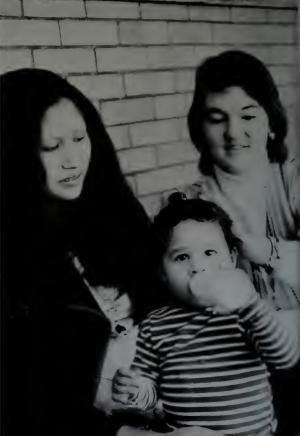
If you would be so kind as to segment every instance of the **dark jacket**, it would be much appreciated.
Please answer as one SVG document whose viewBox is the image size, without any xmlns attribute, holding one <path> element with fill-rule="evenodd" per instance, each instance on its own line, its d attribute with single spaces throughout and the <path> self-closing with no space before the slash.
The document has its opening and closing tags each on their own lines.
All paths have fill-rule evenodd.
<svg viewBox="0 0 300 436">
<path fill-rule="evenodd" d="M 3 338 L 4 352 L 3 377 L 3 435 L 12 436 L 21 434 L 33 436 L 74 436 L 113 435 L 118 426 L 93 407 L 93 402 L 102 360 L 110 333 L 110 326 L 78 274 L 69 261 L 65 261 L 58 265 L 52 265 L 53 274 L 49 275 L 45 271 L 37 272 L 33 280 L 30 272 L 25 278 L 16 276 L 13 280 L 4 280 L 5 302 Z M 26 295 L 32 297 L 23 300 L 15 295 L 11 299 L 12 281 L 14 286 L 23 283 Z"/>
</svg>

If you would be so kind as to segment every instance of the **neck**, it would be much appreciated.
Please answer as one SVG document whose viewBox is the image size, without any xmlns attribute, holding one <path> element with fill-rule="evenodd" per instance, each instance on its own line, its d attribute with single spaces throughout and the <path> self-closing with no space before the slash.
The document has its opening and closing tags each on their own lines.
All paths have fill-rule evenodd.
<svg viewBox="0 0 300 436">
<path fill-rule="evenodd" d="M 253 182 L 256 182 L 260 184 L 264 182 L 267 178 L 268 168 L 268 162 L 261 161 L 256 164 L 258 165 L 253 166 L 246 171 L 238 173 L 231 173 L 222 169 L 218 166 L 214 166 L 214 173 L 216 177 L 219 181 L 224 181 L 228 183 L 237 183 L 241 184 L 245 183 L 250 184 Z"/>
</svg>

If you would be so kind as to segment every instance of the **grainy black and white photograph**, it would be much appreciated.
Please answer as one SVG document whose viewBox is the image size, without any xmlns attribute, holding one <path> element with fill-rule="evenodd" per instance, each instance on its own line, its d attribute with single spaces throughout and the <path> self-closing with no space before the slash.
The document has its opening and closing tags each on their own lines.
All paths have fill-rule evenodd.
<svg viewBox="0 0 300 436">
<path fill-rule="evenodd" d="M 297 0 L 0 0 L 1 266 L 1 430 L 3 436 L 187 436 L 300 436 L 300 196 L 299 21 Z"/>
</svg>

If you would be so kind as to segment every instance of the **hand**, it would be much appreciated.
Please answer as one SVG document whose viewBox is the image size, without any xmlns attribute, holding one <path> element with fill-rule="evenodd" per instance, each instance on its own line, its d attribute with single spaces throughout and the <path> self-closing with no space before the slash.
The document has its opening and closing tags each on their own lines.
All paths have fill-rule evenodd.
<svg viewBox="0 0 300 436">
<path fill-rule="evenodd" d="M 199 306 L 204 307 L 209 307 L 218 313 L 225 314 L 231 313 L 243 307 L 246 307 L 251 298 L 255 293 L 255 289 L 248 276 L 243 270 L 235 268 L 223 268 L 218 270 L 205 271 L 195 274 L 190 281 L 190 290 Z"/>
<path fill-rule="evenodd" d="M 139 372 L 137 371 L 125 368 L 119 368 L 116 372 L 113 378 L 112 385 L 112 399 L 117 403 L 128 405 L 131 403 L 130 399 L 136 397 L 138 393 L 143 387 L 143 383 L 144 378 L 140 376 Z"/>
</svg>

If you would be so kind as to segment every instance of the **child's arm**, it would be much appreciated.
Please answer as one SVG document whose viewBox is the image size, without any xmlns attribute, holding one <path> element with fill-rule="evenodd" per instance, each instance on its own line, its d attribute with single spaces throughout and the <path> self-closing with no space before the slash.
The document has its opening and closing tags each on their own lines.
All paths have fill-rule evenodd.
<svg viewBox="0 0 300 436">
<path fill-rule="evenodd" d="M 113 381 L 113 400 L 120 403 L 132 406 L 144 410 L 149 410 L 155 406 L 157 402 L 156 384 L 155 382 L 158 376 L 158 358 L 152 346 L 151 324 L 148 317 L 140 324 L 136 347 L 136 352 L 133 364 L 131 369 L 121 369 L 117 371 Z"/>
<path fill-rule="evenodd" d="M 293 367 L 299 359 L 299 347 L 296 334 L 292 335 L 288 329 L 276 318 L 276 314 L 272 312 L 257 294 L 253 294 L 251 300 L 243 307 L 238 310 L 238 314 L 240 318 L 241 323 L 245 328 L 248 336 L 262 358 L 267 364 L 275 369 L 288 369 Z"/>
</svg>

